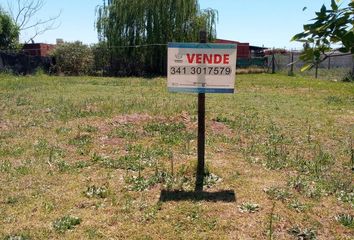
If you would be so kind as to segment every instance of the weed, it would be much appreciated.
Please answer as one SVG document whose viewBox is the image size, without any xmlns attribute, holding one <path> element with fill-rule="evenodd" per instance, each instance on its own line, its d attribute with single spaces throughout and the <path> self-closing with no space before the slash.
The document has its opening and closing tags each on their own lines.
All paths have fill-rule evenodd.
<svg viewBox="0 0 354 240">
<path fill-rule="evenodd" d="M 29 240 L 31 239 L 28 234 L 15 234 L 13 235 L 9 235 L 4 237 L 4 240 Z"/>
<path fill-rule="evenodd" d="M 218 176 L 215 174 L 211 173 L 207 173 L 206 175 L 205 173 L 204 180 L 203 178 L 204 182 L 203 185 L 207 187 L 208 188 L 212 187 L 212 186 L 221 181 L 223 180 Z"/>
<path fill-rule="evenodd" d="M 58 128 L 54 131 L 58 134 L 66 134 L 70 133 L 72 129 L 70 128 L 64 127 L 60 127 Z"/>
<path fill-rule="evenodd" d="M 24 148 L 20 146 L 12 145 L 1 144 L 1 141 L 0 144 L 0 157 L 10 156 L 14 157 L 18 157 L 22 155 L 25 151 L 25 149 Z"/>
<path fill-rule="evenodd" d="M 267 194 L 270 199 L 284 201 L 288 200 L 292 195 L 287 189 L 285 189 L 277 187 L 270 187 L 272 188 L 266 189 L 264 190 L 266 194 Z"/>
<path fill-rule="evenodd" d="M 350 72 L 347 72 L 343 78 L 342 77 L 341 81 L 346 82 L 354 82 L 354 73 L 352 71 L 348 71 Z"/>
<path fill-rule="evenodd" d="M 185 137 L 185 141 L 184 154 L 189 155 L 190 155 L 191 149 L 191 141 L 196 138 L 195 134 L 187 132 L 186 132 L 184 136 Z"/>
<path fill-rule="evenodd" d="M 94 154 L 91 156 L 91 161 L 95 163 L 99 163 L 104 161 L 104 160 L 108 158 L 107 156 L 102 156 L 96 153 L 92 153 Z"/>
<path fill-rule="evenodd" d="M 234 171 L 230 177 L 230 179 L 235 180 L 239 179 L 240 178 L 242 174 L 238 171 L 235 171 L 235 173 Z"/>
<path fill-rule="evenodd" d="M 136 140 L 138 137 L 138 133 L 136 130 L 136 126 L 135 126 L 132 124 L 123 124 L 118 127 L 114 128 L 109 134 L 108 136 L 111 138 L 115 137 L 120 138 L 131 140 Z"/>
<path fill-rule="evenodd" d="M 69 140 L 69 144 L 72 145 L 79 147 L 83 147 L 88 145 L 92 143 L 92 137 L 90 135 L 86 134 L 79 134 L 74 138 Z"/>
<path fill-rule="evenodd" d="M 174 133 L 184 130 L 187 127 L 181 122 L 177 123 L 148 123 L 148 124 L 144 126 L 144 130 L 148 133 L 152 134 L 157 133 L 163 134 Z"/>
<path fill-rule="evenodd" d="M 323 149 L 319 147 L 319 149 L 312 162 L 311 160 L 309 165 L 308 166 L 309 173 L 315 176 L 316 178 L 320 178 L 325 171 L 328 170 L 329 167 L 332 163 L 333 165 L 334 160 L 332 155 L 324 151 L 323 150 Z"/>
<path fill-rule="evenodd" d="M 190 220 L 194 221 L 200 219 L 201 215 L 200 217 L 201 213 L 199 208 L 192 208 L 187 214 L 187 218 Z"/>
<path fill-rule="evenodd" d="M 86 235 L 87 234 L 88 239 L 100 239 L 104 238 L 104 235 L 99 232 L 99 231 L 95 229 L 90 228 L 86 230 L 85 231 Z"/>
<path fill-rule="evenodd" d="M 71 165 L 65 161 L 63 160 L 59 160 L 55 162 L 55 164 L 57 167 L 59 171 L 59 172 L 63 173 L 68 171 L 71 170 Z"/>
<path fill-rule="evenodd" d="M 274 124 L 273 124 L 267 129 L 268 134 L 268 138 L 265 144 L 266 150 L 265 149 L 265 154 L 266 160 L 264 165 L 268 168 L 271 169 L 281 169 L 288 166 L 288 157 L 289 153 L 288 153 L 286 145 L 288 141 L 282 133 L 281 135 L 279 128 Z"/>
<path fill-rule="evenodd" d="M 246 203 L 242 203 L 239 207 L 240 212 L 245 213 L 245 212 L 250 213 L 254 213 L 259 211 L 260 209 L 260 205 L 255 203 L 245 202 Z"/>
<path fill-rule="evenodd" d="M 44 202 L 43 205 L 43 210 L 47 213 L 51 213 L 55 208 L 55 207 L 54 203 L 50 202 Z"/>
<path fill-rule="evenodd" d="M 25 165 L 23 165 L 16 167 L 15 170 L 18 174 L 23 175 L 27 175 L 31 173 L 31 171 L 29 167 Z"/>
<path fill-rule="evenodd" d="M 340 214 L 335 217 L 336 221 L 337 221 L 343 225 L 343 226 L 354 229 L 354 217 L 352 215 L 346 214 Z"/>
<path fill-rule="evenodd" d="M 9 138 L 13 138 L 19 134 L 19 132 L 17 131 L 8 131 L 2 130 L 0 133 L 0 140 Z"/>
<path fill-rule="evenodd" d="M 45 139 L 41 139 L 37 140 L 34 144 L 34 147 L 35 151 L 39 154 L 45 154 L 47 153 L 49 148 L 49 144 L 47 140 Z"/>
<path fill-rule="evenodd" d="M 132 196 L 128 193 L 124 193 L 122 200 L 123 204 L 122 203 L 122 208 L 123 212 L 128 213 L 132 210 L 133 204 L 133 200 L 134 200 Z"/>
<path fill-rule="evenodd" d="M 88 134 L 80 134 L 80 132 L 77 136 L 72 139 L 69 140 L 69 144 L 77 147 L 77 153 L 80 155 L 88 155 L 90 152 L 90 145 L 92 144 L 93 140 L 93 138 Z"/>
<path fill-rule="evenodd" d="M 90 162 L 84 161 L 78 161 L 74 163 L 73 166 L 74 168 L 81 169 L 88 167 L 90 167 L 92 164 Z"/>
<path fill-rule="evenodd" d="M 84 195 L 89 198 L 94 198 L 92 197 L 101 198 L 107 198 L 109 192 L 107 187 L 105 186 L 97 187 L 95 185 L 87 187 L 86 191 L 84 191 Z"/>
<path fill-rule="evenodd" d="M 217 117 L 215 119 L 216 122 L 224 123 L 229 124 L 231 125 L 233 122 L 233 121 L 226 117 L 222 115 L 217 115 Z"/>
<path fill-rule="evenodd" d="M 77 225 L 78 225 L 82 222 L 81 218 L 67 215 L 61 218 L 56 219 L 52 224 L 53 228 L 58 232 L 62 233 L 68 230 L 74 229 L 73 228 Z"/>
<path fill-rule="evenodd" d="M 341 191 L 336 194 L 337 198 L 339 201 L 351 204 L 351 205 L 354 209 L 354 191 L 351 192 Z"/>
<path fill-rule="evenodd" d="M 143 222 L 149 222 L 154 221 L 159 210 L 161 210 L 161 204 L 162 206 L 161 202 L 158 202 L 158 203 L 144 210 L 143 216 L 142 219 Z"/>
<path fill-rule="evenodd" d="M 324 189 L 320 185 L 315 182 L 310 182 L 310 183 L 306 189 L 305 190 L 305 196 L 306 196 L 310 198 L 318 199 L 322 197 L 325 193 Z"/>
<path fill-rule="evenodd" d="M 328 104 L 335 104 L 333 105 L 343 104 L 343 102 L 341 98 L 337 96 L 329 96 L 325 98 L 325 102 Z"/>
<path fill-rule="evenodd" d="M 80 131 L 86 132 L 89 133 L 94 133 L 98 131 L 98 128 L 94 126 L 88 125 L 82 125 L 84 126 L 79 125 L 78 127 Z"/>
<path fill-rule="evenodd" d="M 148 123 L 148 124 L 144 126 L 144 131 L 149 135 L 155 136 L 158 135 L 160 136 L 162 142 L 168 145 L 177 145 L 183 142 L 184 139 L 188 139 L 185 137 L 186 131 L 185 132 L 186 127 L 183 123 L 179 122 L 180 123 Z"/>
<path fill-rule="evenodd" d="M 322 183 L 323 187 L 325 190 L 327 194 L 334 194 L 338 192 L 343 191 L 349 192 L 353 190 L 352 179 L 352 175 L 351 173 L 347 173 L 343 171 L 335 171 L 333 170 L 332 172 L 325 174 L 327 175 L 320 180 L 323 180 L 318 183 Z"/>
<path fill-rule="evenodd" d="M 133 176 L 134 177 L 129 177 L 126 179 L 126 183 L 129 184 L 128 189 L 128 190 L 133 191 L 143 191 L 151 187 L 152 187 L 161 181 L 157 176 L 153 176 L 148 178 L 141 177 L 137 177 Z"/>
<path fill-rule="evenodd" d="M 24 106 L 31 105 L 31 101 L 26 97 L 22 96 L 20 96 L 16 98 L 16 105 L 19 106 Z"/>
<path fill-rule="evenodd" d="M 306 189 L 308 185 L 308 181 L 306 177 L 301 175 L 298 175 L 294 177 L 290 177 L 288 181 L 288 186 L 289 186 L 294 189 L 298 192 L 302 192 Z"/>
<path fill-rule="evenodd" d="M 258 126 L 259 114 L 254 108 L 243 108 L 243 109 L 242 113 L 238 116 L 238 118 L 235 122 L 234 126 L 230 126 L 233 127 L 238 127 L 240 131 L 241 130 L 248 134 L 249 134 L 256 131 Z"/>
<path fill-rule="evenodd" d="M 5 201 L 6 204 L 13 205 L 17 204 L 19 201 L 19 197 L 9 196 Z"/>
<path fill-rule="evenodd" d="M 0 164 L 0 172 L 4 172 L 9 173 L 11 171 L 12 167 L 12 163 L 8 160 L 3 160 L 5 161 L 1 161 Z"/>
<path fill-rule="evenodd" d="M 268 229 L 269 228 L 268 232 L 269 240 L 272 240 L 273 238 L 274 228 L 273 224 L 274 216 L 274 211 L 276 203 L 274 202 L 273 202 L 271 210 L 269 217 L 269 225 Z"/>
<path fill-rule="evenodd" d="M 136 155 L 125 155 L 127 156 L 122 156 L 117 159 L 118 160 L 107 158 L 103 159 L 103 161 L 101 161 L 101 165 L 107 168 L 118 169 L 128 170 L 135 171 L 143 170 L 144 168 L 144 166 L 140 164 L 140 157 Z"/>
<path fill-rule="evenodd" d="M 288 230 L 288 234 L 292 235 L 293 236 L 297 238 L 295 239 L 302 240 L 316 240 L 317 238 L 316 234 L 317 235 L 315 230 L 311 229 L 303 229 L 303 230 L 296 226 L 294 227 L 293 227 Z"/>
<path fill-rule="evenodd" d="M 320 181 L 314 181 L 308 176 L 299 175 L 295 177 L 291 177 L 288 182 L 288 185 L 300 193 L 310 198 L 314 198 L 317 199 L 324 195 L 325 191 L 322 186 Z"/>
<path fill-rule="evenodd" d="M 296 199 L 294 200 L 288 204 L 288 207 L 296 211 L 297 212 L 301 212 L 305 211 L 308 207 L 299 201 L 299 200 Z"/>
</svg>

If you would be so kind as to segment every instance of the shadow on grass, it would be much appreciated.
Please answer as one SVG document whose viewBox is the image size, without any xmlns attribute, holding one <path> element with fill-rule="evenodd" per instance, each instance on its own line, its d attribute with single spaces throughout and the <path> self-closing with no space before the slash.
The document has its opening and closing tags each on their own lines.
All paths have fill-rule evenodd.
<svg viewBox="0 0 354 240">
<path fill-rule="evenodd" d="M 159 201 L 163 202 L 174 201 L 185 201 L 189 200 L 194 201 L 198 201 L 219 202 L 236 202 L 236 196 L 234 191 L 232 190 L 226 190 L 215 192 L 208 192 L 202 191 L 204 192 L 185 191 L 181 191 L 173 190 L 175 191 L 162 190 L 161 192 Z"/>
</svg>

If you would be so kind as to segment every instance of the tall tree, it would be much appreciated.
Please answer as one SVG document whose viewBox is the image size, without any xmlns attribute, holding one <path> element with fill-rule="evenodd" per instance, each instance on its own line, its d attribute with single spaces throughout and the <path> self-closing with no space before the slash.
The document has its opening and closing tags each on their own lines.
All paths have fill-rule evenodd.
<svg viewBox="0 0 354 240">
<path fill-rule="evenodd" d="M 141 74 L 145 72 L 160 74 L 165 74 L 166 68 L 166 43 L 171 41 L 182 42 L 188 42 L 197 41 L 200 29 L 206 29 L 210 40 L 216 37 L 216 29 L 217 13 L 214 9 L 201 10 L 197 0 L 111 0 L 105 1 L 97 10 L 98 19 L 96 25 L 100 41 L 106 41 L 108 46 L 111 50 L 113 67 L 122 70 L 126 69 L 125 74 L 129 75 L 134 74 Z"/>
<path fill-rule="evenodd" d="M 327 59 L 330 55 L 331 44 L 338 44 L 342 46 L 338 50 L 344 53 L 350 53 L 354 55 L 354 1 L 351 1 L 347 6 L 342 8 L 338 5 L 336 0 L 332 0 L 330 10 L 324 4 L 318 13 L 316 11 L 316 17 L 312 19 L 312 23 L 304 25 L 304 31 L 295 35 L 291 40 L 296 41 L 303 42 L 305 47 L 301 57 L 306 63 L 302 70 L 307 70 L 317 65 L 321 62 Z M 354 66 L 351 74 L 354 75 Z"/>
<path fill-rule="evenodd" d="M 5 50 L 12 49 L 16 49 L 19 45 L 18 46 L 19 40 L 19 29 L 15 23 L 14 23 L 9 15 L 0 8 L 0 49 L 7 49 Z"/>
<path fill-rule="evenodd" d="M 57 20 L 60 16 L 61 12 L 54 16 L 51 16 L 47 18 L 38 18 L 38 14 L 42 9 L 45 5 L 45 0 L 10 0 L 7 5 L 8 9 L 13 20 L 18 27 L 22 35 L 27 32 L 27 36 L 25 38 L 25 42 L 33 41 L 38 36 L 50 30 L 52 30 L 58 27 Z"/>
</svg>

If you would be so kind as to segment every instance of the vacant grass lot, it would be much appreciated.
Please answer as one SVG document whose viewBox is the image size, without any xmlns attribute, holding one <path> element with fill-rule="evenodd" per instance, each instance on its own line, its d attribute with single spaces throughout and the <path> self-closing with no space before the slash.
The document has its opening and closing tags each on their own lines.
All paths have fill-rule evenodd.
<svg viewBox="0 0 354 240">
<path fill-rule="evenodd" d="M 0 76 L 0 239 L 317 239 L 354 239 L 354 202 L 353 179 L 354 155 L 354 84 L 324 81 L 307 78 L 262 74 L 238 76 L 236 85 L 238 93 L 233 95 L 207 95 L 207 143 L 206 148 L 207 172 L 204 189 L 209 192 L 235 191 L 236 201 L 211 201 L 195 198 L 178 201 L 159 201 L 162 190 L 193 191 L 196 156 L 197 106 L 196 95 L 167 93 L 165 78 L 143 79 L 127 78 L 57 77 L 38 76 L 34 77 Z"/>
</svg>

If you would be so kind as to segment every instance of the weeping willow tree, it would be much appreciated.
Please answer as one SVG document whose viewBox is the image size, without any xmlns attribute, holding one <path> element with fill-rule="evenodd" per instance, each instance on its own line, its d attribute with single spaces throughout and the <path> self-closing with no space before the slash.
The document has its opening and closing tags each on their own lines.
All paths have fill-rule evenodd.
<svg viewBox="0 0 354 240">
<path fill-rule="evenodd" d="M 160 74 L 166 74 L 166 64 L 167 56 L 166 44 L 171 41 L 180 42 L 193 42 L 198 41 L 199 31 L 203 29 L 207 31 L 209 40 L 213 40 L 216 36 L 216 28 L 217 14 L 216 10 L 211 9 L 201 10 L 199 6 L 198 0 L 104 0 L 103 5 L 98 7 L 96 27 L 98 32 L 99 40 L 106 43 L 111 52 L 111 67 L 115 70 L 114 74 L 127 75 Z"/>
</svg>

